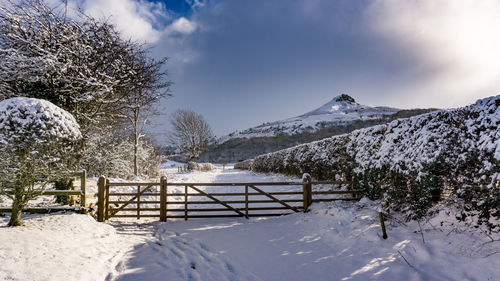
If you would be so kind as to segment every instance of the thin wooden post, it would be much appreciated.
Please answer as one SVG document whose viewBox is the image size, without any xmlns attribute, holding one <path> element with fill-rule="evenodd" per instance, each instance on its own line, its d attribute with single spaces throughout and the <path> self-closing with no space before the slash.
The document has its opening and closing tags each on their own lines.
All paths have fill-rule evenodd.
<svg viewBox="0 0 500 281">
<path fill-rule="evenodd" d="M 86 170 L 82 170 L 80 177 L 81 189 L 82 194 L 80 200 L 80 204 L 82 208 L 86 208 Z"/>
<path fill-rule="evenodd" d="M 105 202 L 105 186 L 106 180 L 104 176 L 101 176 L 98 180 L 98 205 L 97 218 L 98 222 L 104 222 L 105 218 L 104 214 Z"/>
<path fill-rule="evenodd" d="M 351 193 L 353 199 L 360 199 L 360 195 L 362 194 L 357 191 L 355 191 Z M 351 190 L 355 190 L 354 187 L 354 179 L 351 179 L 350 186 L 351 184 Z"/>
<path fill-rule="evenodd" d="M 309 174 L 305 173 L 302 178 L 303 182 L 303 208 L 304 212 L 307 212 L 308 211 L 308 207 L 311 205 L 312 201 L 312 192 L 311 177 Z"/>
<path fill-rule="evenodd" d="M 249 200 L 248 189 L 248 185 L 245 185 L 245 211 L 246 217 L 248 220 L 249 210 L 248 211 L 249 204 Z"/>
<path fill-rule="evenodd" d="M 76 196 L 72 195 L 71 197 L 70 195 L 70 204 L 73 206 L 77 205 L 76 204 Z M 76 187 L 75 184 L 74 179 L 71 179 L 71 190 L 76 191 Z"/>
<path fill-rule="evenodd" d="M 167 199 L 166 188 L 167 178 L 166 176 L 162 176 L 160 180 L 160 221 L 164 222 L 167 220 L 166 215 L 166 209 L 167 203 L 166 205 Z"/>
<path fill-rule="evenodd" d="M 109 202 L 110 195 L 109 197 L 110 192 L 109 179 L 106 179 L 105 182 L 105 214 L 105 218 L 107 221 L 110 217 L 110 213 Z"/>
<path fill-rule="evenodd" d="M 140 219 L 140 199 L 141 193 L 140 186 L 141 185 L 137 186 L 137 219 Z"/>
<path fill-rule="evenodd" d="M 309 182 L 307 186 L 308 190 L 308 205 L 310 206 L 312 203 L 312 185 L 311 180 L 309 177 Z"/>
<path fill-rule="evenodd" d="M 185 213 L 184 217 L 187 222 L 188 219 L 188 186 L 185 186 Z"/>
<path fill-rule="evenodd" d="M 379 217 L 382 230 L 383 235 L 383 239 L 387 239 L 388 237 L 387 232 L 386 234 L 386 229 L 384 219 L 383 213 L 381 212 L 379 212 Z"/>
</svg>

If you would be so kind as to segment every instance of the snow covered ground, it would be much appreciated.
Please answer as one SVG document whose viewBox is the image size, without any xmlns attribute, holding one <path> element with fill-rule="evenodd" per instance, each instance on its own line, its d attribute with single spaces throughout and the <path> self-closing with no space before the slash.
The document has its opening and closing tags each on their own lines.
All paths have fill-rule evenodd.
<svg viewBox="0 0 500 281">
<path fill-rule="evenodd" d="M 26 227 L 6 228 L 8 217 L 0 217 L 0 280 L 249 280 L 497 280 L 500 275 L 500 235 L 469 228 L 456 220 L 451 207 L 428 221 L 404 223 L 393 220 L 388 221 L 388 240 L 382 239 L 377 215 L 378 203 L 363 199 L 358 203 L 344 202 L 313 204 L 311 212 L 294 214 L 282 217 L 246 219 L 242 218 L 175 220 L 163 223 L 152 220 L 112 220 L 108 223 L 97 223 L 90 216 L 73 214 L 29 215 L 24 217 Z M 233 170 L 177 173 L 177 168 L 165 169 L 170 181 L 180 182 L 268 181 L 291 180 L 279 175 L 269 175 Z"/>
<path fill-rule="evenodd" d="M 60 213 L 47 215 L 28 215 L 23 217 L 26 226 L 13 228 L 6 227 L 9 217 L 0 217 L 0 280 L 84 280 L 92 281 L 105 279 L 109 272 L 109 269 L 119 261 L 121 255 L 129 249 L 128 245 L 138 243 L 139 241 L 118 235 L 114 227 L 107 224 L 99 224 L 92 217 L 85 215 Z"/>
</svg>

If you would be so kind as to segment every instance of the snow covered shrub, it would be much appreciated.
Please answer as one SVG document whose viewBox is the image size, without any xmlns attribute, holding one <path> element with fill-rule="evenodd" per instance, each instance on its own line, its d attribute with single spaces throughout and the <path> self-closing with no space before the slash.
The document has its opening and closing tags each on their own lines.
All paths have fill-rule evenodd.
<svg viewBox="0 0 500 281">
<path fill-rule="evenodd" d="M 198 163 L 191 161 L 189 161 L 187 165 L 189 170 L 204 171 L 202 172 L 210 171 L 216 169 L 216 168 L 217 167 L 210 163 Z"/>
<path fill-rule="evenodd" d="M 162 162 L 164 158 L 161 152 L 161 148 L 155 145 L 151 142 L 146 140 L 142 140 L 138 148 L 138 153 L 139 173 L 146 176 L 151 177 L 160 177 L 160 170 Z"/>
<path fill-rule="evenodd" d="M 86 169 L 89 176 L 99 176 L 103 175 L 109 177 L 117 177 L 126 179 L 132 177 L 134 173 L 133 168 L 133 156 L 134 152 L 133 145 L 133 141 L 129 138 L 121 136 L 114 136 L 109 130 L 106 134 L 93 134 L 89 136 L 82 160 L 82 166 Z M 150 142 L 142 141 L 138 147 L 138 160 L 139 174 L 154 177 L 158 176 L 162 160 L 160 153 L 157 148 L 153 146 Z"/>
<path fill-rule="evenodd" d="M 89 135 L 83 155 L 82 160 L 82 167 L 86 170 L 88 175 L 91 176 L 97 177 L 102 175 L 110 177 L 118 177 L 125 178 L 133 173 L 132 168 L 128 154 L 131 148 L 130 145 L 125 142 L 120 138 L 112 135 L 110 130 L 104 130 L 104 133 L 96 133 Z"/>
<path fill-rule="evenodd" d="M 477 215 L 480 222 L 490 221 L 491 216 L 500 218 L 500 200 L 498 196 L 500 185 L 500 96 L 478 100 L 475 104 L 459 109 L 438 111 L 409 118 L 396 120 L 388 124 L 357 130 L 351 133 L 322 140 L 259 156 L 254 159 L 252 169 L 256 171 L 285 173 L 299 176 L 306 171 L 318 180 L 353 179 L 356 188 L 362 188 L 371 199 L 383 199 L 388 207 L 405 212 L 411 218 L 423 216 L 444 190 L 454 190 L 452 196 L 464 201 L 467 215 Z"/>
<path fill-rule="evenodd" d="M 0 102 L 0 160 L 0 178 L 1 182 L 0 191 L 13 200 L 12 213 L 9 226 L 16 226 L 21 224 L 20 215 L 27 202 L 41 193 L 49 183 L 62 178 L 73 169 L 78 158 L 81 136 L 79 126 L 72 115 L 66 111 L 45 100 L 18 97 L 4 100 Z"/>
</svg>

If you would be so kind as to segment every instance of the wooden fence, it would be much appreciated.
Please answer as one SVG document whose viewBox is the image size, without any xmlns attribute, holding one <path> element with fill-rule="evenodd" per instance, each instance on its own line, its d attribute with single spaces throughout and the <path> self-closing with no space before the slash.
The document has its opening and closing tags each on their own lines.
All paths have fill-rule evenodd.
<svg viewBox="0 0 500 281">
<path fill-rule="evenodd" d="M 71 196 L 71 200 L 73 203 L 73 205 L 77 205 L 77 198 L 79 198 L 79 207 L 66 207 L 62 206 L 48 207 L 28 207 L 22 210 L 23 212 L 32 213 L 47 213 L 61 211 L 84 211 L 84 209 L 90 205 L 86 203 L 86 198 L 95 197 L 95 195 L 87 195 L 86 188 L 87 184 L 86 179 L 87 175 L 85 169 L 80 172 L 76 172 L 72 174 L 75 178 L 79 178 L 80 182 L 80 188 L 78 191 L 74 185 L 72 190 L 45 190 L 40 193 L 40 195 L 47 196 Z M 0 213 L 9 213 L 13 210 L 10 208 L 6 208 L 0 207 Z"/>
<path fill-rule="evenodd" d="M 169 183 L 166 177 L 162 177 L 159 182 L 111 182 L 102 176 L 98 182 L 98 200 L 97 219 L 101 222 L 111 218 L 135 218 L 139 219 L 144 217 L 157 218 L 161 221 L 172 219 L 231 217 L 251 217 L 278 216 L 298 212 L 305 212 L 313 202 L 321 202 L 339 200 L 359 200 L 362 191 L 352 189 L 352 182 L 342 181 L 332 181 L 312 182 L 309 176 L 299 182 L 265 182 L 203 183 Z M 348 185 L 352 190 L 329 190 L 314 191 L 312 187 L 316 185 Z M 224 187 L 226 192 L 220 192 L 220 187 Z M 227 187 L 231 187 L 229 193 Z"/>
</svg>

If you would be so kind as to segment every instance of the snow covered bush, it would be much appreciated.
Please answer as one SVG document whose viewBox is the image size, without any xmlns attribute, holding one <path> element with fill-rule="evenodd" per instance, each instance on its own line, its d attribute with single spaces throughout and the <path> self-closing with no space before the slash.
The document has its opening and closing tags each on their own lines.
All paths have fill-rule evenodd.
<svg viewBox="0 0 500 281">
<path fill-rule="evenodd" d="M 63 178 L 66 173 L 70 171 L 78 158 L 81 135 L 78 124 L 73 116 L 66 111 L 45 100 L 18 97 L 4 100 L 0 102 L 0 160 L 0 191 L 13 200 L 12 213 L 9 226 L 21 225 L 20 215 L 27 202 L 41 193 L 50 182 Z"/>
<path fill-rule="evenodd" d="M 82 158 L 82 166 L 87 172 L 89 176 L 99 176 L 104 175 L 108 177 L 130 178 L 134 173 L 134 167 L 133 163 L 134 159 L 134 143 L 130 138 L 123 136 L 117 136 L 109 132 L 102 134 L 94 134 L 90 135 Z M 147 141 L 141 141 L 138 147 L 138 174 L 145 176 L 154 177 L 158 176 L 162 159 L 160 153 L 157 148 Z"/>
<path fill-rule="evenodd" d="M 500 217 L 500 136 L 500 96 L 481 99 L 471 106 L 450 110 L 442 110 L 405 119 L 396 120 L 388 124 L 357 130 L 350 133 L 260 156 L 255 158 L 252 166 L 253 170 L 265 172 L 276 172 L 297 175 L 307 172 L 317 179 L 337 179 L 354 180 L 356 188 L 363 188 L 371 199 L 383 199 L 387 206 L 407 213 L 409 218 L 423 216 L 444 190 L 451 190 L 454 198 L 464 203 L 464 215 L 478 215 L 480 223 L 489 223 L 491 217 Z"/>
<path fill-rule="evenodd" d="M 216 169 L 216 166 L 210 163 L 199 163 L 191 161 L 189 161 L 187 165 L 189 170 L 204 171 L 202 172 L 210 171 Z"/>
</svg>

